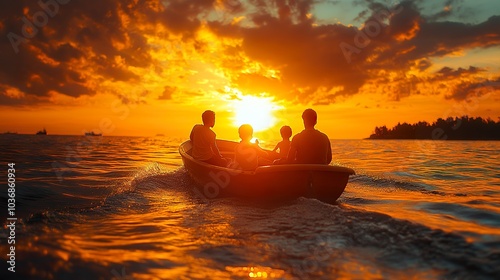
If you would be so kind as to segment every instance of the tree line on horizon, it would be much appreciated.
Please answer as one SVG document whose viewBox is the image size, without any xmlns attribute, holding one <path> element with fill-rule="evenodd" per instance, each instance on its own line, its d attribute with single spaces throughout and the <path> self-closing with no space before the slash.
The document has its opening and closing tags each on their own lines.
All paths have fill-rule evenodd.
<svg viewBox="0 0 500 280">
<path fill-rule="evenodd" d="M 475 118 L 466 116 L 461 117 L 449 117 L 446 119 L 440 118 L 431 124 L 422 120 L 415 124 L 399 123 L 390 129 L 385 126 L 375 127 L 374 133 L 367 139 L 421 139 L 444 140 L 500 140 L 500 116 L 498 123 L 489 118 L 485 119 L 479 117 Z"/>
</svg>

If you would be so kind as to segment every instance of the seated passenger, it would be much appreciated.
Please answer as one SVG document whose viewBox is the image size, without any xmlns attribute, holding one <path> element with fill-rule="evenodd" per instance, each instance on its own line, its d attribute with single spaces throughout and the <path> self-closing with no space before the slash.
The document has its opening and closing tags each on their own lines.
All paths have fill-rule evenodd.
<svg viewBox="0 0 500 280">
<path fill-rule="evenodd" d="M 264 158 L 268 156 L 267 152 L 258 146 L 258 143 L 251 143 L 250 141 L 253 136 L 253 128 L 249 124 L 245 124 L 240 126 L 238 130 L 241 141 L 236 147 L 233 168 L 238 169 L 245 171 L 253 171 L 258 167 L 259 163 L 259 157 Z"/>
<path fill-rule="evenodd" d="M 317 122 L 317 113 L 312 109 L 307 109 L 303 112 L 302 117 L 305 129 L 301 132 L 293 137 L 286 162 L 288 163 L 311 164 L 323 164 L 328 165 L 332 159 L 332 153 L 330 141 L 327 135 L 319 131 L 314 128 Z"/>
<path fill-rule="evenodd" d="M 208 110 L 202 114 L 203 125 L 199 124 L 194 126 L 191 132 L 190 137 L 192 144 L 192 155 L 194 159 L 198 160 L 214 165 L 225 167 L 228 165 L 228 159 L 223 158 L 216 144 L 216 134 L 211 129 L 215 124 L 215 112 Z"/>
<path fill-rule="evenodd" d="M 288 126 L 284 126 L 280 128 L 280 133 L 283 140 L 279 142 L 273 150 L 273 152 L 275 152 L 279 149 L 278 158 L 282 159 L 286 159 L 287 158 L 291 143 L 290 138 L 292 135 L 292 129 Z"/>
</svg>

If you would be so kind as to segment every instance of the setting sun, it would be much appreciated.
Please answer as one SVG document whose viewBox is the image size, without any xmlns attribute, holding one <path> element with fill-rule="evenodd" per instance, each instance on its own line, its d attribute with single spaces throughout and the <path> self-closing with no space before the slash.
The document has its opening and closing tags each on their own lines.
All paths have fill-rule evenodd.
<svg viewBox="0 0 500 280">
<path fill-rule="evenodd" d="M 233 122 L 235 126 L 239 126 L 243 124 L 251 124 L 255 132 L 265 130 L 270 128 L 276 123 L 276 119 L 273 113 L 282 107 L 275 103 L 271 97 L 261 97 L 249 95 L 238 95 L 238 98 L 231 102 L 234 112 Z"/>
</svg>

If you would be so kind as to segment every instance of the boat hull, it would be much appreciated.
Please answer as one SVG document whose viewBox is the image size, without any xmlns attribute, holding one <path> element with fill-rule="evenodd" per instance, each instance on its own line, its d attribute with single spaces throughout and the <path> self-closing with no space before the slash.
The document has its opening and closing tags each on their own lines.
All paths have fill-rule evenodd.
<svg viewBox="0 0 500 280">
<path fill-rule="evenodd" d="M 225 197 L 232 196 L 250 199 L 267 200 L 286 200 L 301 197 L 312 197 L 328 203 L 334 203 L 343 192 L 348 182 L 349 176 L 355 174 L 353 170 L 345 167 L 313 164 L 292 164 L 260 166 L 254 171 L 245 171 L 215 166 L 196 160 L 190 155 L 191 141 L 186 141 L 178 148 L 186 169 L 197 184 L 197 188 L 206 198 Z M 217 140 L 217 144 L 222 154 L 226 157 L 232 156 L 237 143 L 223 140 Z"/>
</svg>

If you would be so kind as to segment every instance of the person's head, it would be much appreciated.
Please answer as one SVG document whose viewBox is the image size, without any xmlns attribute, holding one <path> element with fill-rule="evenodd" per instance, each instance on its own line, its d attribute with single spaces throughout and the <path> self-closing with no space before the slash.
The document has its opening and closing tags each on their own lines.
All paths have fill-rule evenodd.
<svg viewBox="0 0 500 280">
<path fill-rule="evenodd" d="M 305 128 L 314 128 L 317 122 L 317 114 L 314 110 L 309 108 L 310 109 L 307 109 L 303 112 L 302 117 Z"/>
<path fill-rule="evenodd" d="M 249 141 L 252 139 L 253 135 L 253 129 L 251 125 L 247 124 L 244 124 L 239 127 L 238 131 L 240 138 L 244 141 Z"/>
<path fill-rule="evenodd" d="M 292 135 L 292 129 L 288 126 L 282 126 L 280 130 L 281 137 L 284 139 L 289 139 Z"/>
<path fill-rule="evenodd" d="M 215 112 L 214 112 L 210 110 L 205 110 L 207 111 L 203 112 L 202 117 L 203 124 L 207 126 L 212 127 L 215 125 Z"/>
</svg>

